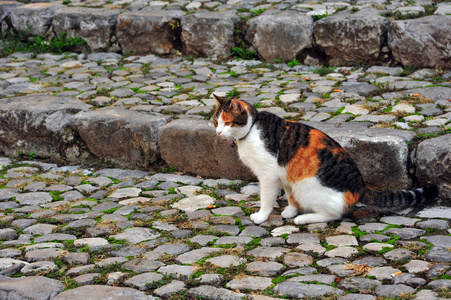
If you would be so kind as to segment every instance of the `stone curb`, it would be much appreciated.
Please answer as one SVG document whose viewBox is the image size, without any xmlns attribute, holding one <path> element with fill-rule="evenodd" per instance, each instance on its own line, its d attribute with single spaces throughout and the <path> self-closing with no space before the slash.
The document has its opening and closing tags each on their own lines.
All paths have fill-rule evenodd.
<svg viewBox="0 0 451 300">
<path fill-rule="evenodd" d="M 451 68 L 451 62 L 447 56 L 451 33 L 451 17 L 437 8 L 437 15 L 405 20 L 395 20 L 382 16 L 387 10 L 378 10 L 366 6 L 354 8 L 346 3 L 325 6 L 321 5 L 304 5 L 298 4 L 281 9 L 277 6 L 263 5 L 254 7 L 264 12 L 258 17 L 253 13 L 240 13 L 243 7 L 230 5 L 219 11 L 210 11 L 201 9 L 185 11 L 150 7 L 150 9 L 142 8 L 138 11 L 107 8 L 67 7 L 56 3 L 35 3 L 22 5 L 9 1 L 0 1 L 0 13 L 3 31 L 9 30 L 27 31 L 29 36 L 59 36 L 64 32 L 69 37 L 80 37 L 84 39 L 91 50 L 140 54 L 177 55 L 181 54 L 214 58 L 223 58 L 232 54 L 232 47 L 240 46 L 243 39 L 260 57 L 269 62 L 278 61 L 288 62 L 295 58 L 305 64 L 320 64 L 341 65 L 351 62 L 361 64 L 400 64 L 406 66 L 440 68 Z M 397 13 L 401 8 L 390 7 L 392 13 Z"/>
<path fill-rule="evenodd" d="M 1 148 L 7 155 L 16 156 L 19 152 L 28 153 L 35 150 L 38 156 L 51 157 L 55 160 L 64 160 L 68 163 L 78 163 L 89 158 L 112 160 L 122 167 L 144 166 L 146 162 L 159 154 L 166 164 L 180 171 L 207 177 L 238 179 L 253 179 L 253 174 L 240 162 L 236 149 L 229 146 L 229 142 L 216 137 L 214 126 L 208 120 L 188 119 L 183 118 L 171 121 L 171 116 L 154 116 L 136 111 L 117 108 L 104 108 L 88 111 L 89 105 L 77 101 L 54 96 L 38 95 L 32 95 L 1 100 L 0 123 L 3 129 L 0 135 L 0 144 L 5 146 Z M 418 178 L 422 185 L 433 182 L 442 186 L 442 197 L 449 197 L 450 191 L 446 160 L 449 155 L 448 148 L 450 135 L 424 141 L 413 154 L 409 153 L 408 144 L 413 141 L 415 133 L 401 130 L 379 128 L 369 129 L 363 123 L 346 123 L 335 125 L 319 122 L 304 122 L 323 131 L 335 139 L 348 150 L 358 165 L 367 183 L 375 189 L 385 189 L 410 188 L 415 179 L 412 173 L 412 162 L 416 164 Z M 430 161 L 432 157 L 440 159 Z"/>
</svg>

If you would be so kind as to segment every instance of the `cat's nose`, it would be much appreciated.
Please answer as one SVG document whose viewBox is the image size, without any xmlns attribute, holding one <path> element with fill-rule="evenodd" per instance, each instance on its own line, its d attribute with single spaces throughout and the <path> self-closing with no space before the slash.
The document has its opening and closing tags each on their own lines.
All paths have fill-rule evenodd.
<svg viewBox="0 0 451 300">
<path fill-rule="evenodd" d="M 216 132 L 218 136 L 219 135 L 222 133 L 218 131 Z"/>
</svg>

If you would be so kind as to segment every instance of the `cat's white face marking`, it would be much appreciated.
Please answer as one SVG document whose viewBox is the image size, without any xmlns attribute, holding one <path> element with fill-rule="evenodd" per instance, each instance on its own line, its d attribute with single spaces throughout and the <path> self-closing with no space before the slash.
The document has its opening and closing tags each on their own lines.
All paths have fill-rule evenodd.
<svg viewBox="0 0 451 300">
<path fill-rule="evenodd" d="M 218 122 L 218 124 L 216 128 L 216 133 L 220 136 L 224 138 L 229 138 L 233 137 L 232 135 L 230 123 L 223 120 L 223 112 L 221 112 L 221 113 L 217 120 Z"/>
</svg>

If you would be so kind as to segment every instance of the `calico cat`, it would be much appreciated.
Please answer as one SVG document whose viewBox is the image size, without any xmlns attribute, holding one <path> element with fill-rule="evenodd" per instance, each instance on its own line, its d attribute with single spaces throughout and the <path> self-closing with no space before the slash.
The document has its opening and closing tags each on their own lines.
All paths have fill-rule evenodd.
<svg viewBox="0 0 451 300">
<path fill-rule="evenodd" d="M 370 206 L 381 208 L 399 209 L 419 205 L 438 196 L 438 187 L 431 185 L 410 191 L 402 190 L 379 192 L 367 188 L 359 170 L 347 151 L 334 140 L 322 132 L 307 125 L 296 122 L 287 121 L 269 112 L 259 112 L 251 105 L 244 101 L 237 99 L 230 100 L 214 95 L 218 105 L 213 117 L 216 132 L 219 136 L 236 141 L 240 158 L 253 172 L 259 180 L 261 189 L 261 210 L 249 216 L 254 223 L 259 224 L 267 220 L 281 188 L 284 188 L 289 204 L 281 214 L 283 218 L 291 219 L 295 217 L 294 222 L 300 224 L 323 222 L 340 219 L 346 210 L 360 201 Z M 301 211 L 305 214 L 298 215 Z"/>
</svg>

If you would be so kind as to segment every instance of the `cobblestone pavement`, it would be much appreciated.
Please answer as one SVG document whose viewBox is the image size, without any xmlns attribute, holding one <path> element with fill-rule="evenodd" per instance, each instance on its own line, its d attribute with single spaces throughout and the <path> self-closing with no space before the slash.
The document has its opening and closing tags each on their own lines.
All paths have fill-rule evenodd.
<svg viewBox="0 0 451 300">
<path fill-rule="evenodd" d="M 128 295 L 134 299 L 170 298 L 175 299 L 201 297 L 205 299 L 265 299 L 287 295 L 291 298 L 340 299 L 410 298 L 431 299 L 450 296 L 451 279 L 450 227 L 451 207 L 430 207 L 420 211 L 415 217 L 393 216 L 312 224 L 300 227 L 282 219 L 278 206 L 268 221 L 259 226 L 253 224 L 248 215 L 258 208 L 258 184 L 224 179 L 204 179 L 192 176 L 164 173 L 151 174 L 140 170 L 104 169 L 95 172 L 74 166 L 61 167 L 36 161 L 13 162 L 7 158 L 0 158 L 2 180 L 0 184 L 1 237 L 0 264 L 0 299 L 48 299 L 58 294 L 54 299 L 106 299 L 114 294 L 119 300 Z M 288 202 L 282 196 L 277 203 L 283 206 Z"/>
<path fill-rule="evenodd" d="M 0 98 L 35 93 L 73 97 L 92 105 L 92 109 L 109 106 L 128 108 L 153 114 L 170 114 L 182 118 L 192 118 L 209 119 L 215 103 L 210 94 L 214 91 L 218 95 L 236 96 L 260 108 L 270 111 L 282 117 L 297 120 L 322 121 L 330 123 L 357 122 L 362 126 L 390 127 L 407 130 L 416 128 L 421 133 L 437 133 L 451 128 L 451 72 L 442 70 L 422 69 L 415 71 L 398 67 L 384 67 L 374 66 L 366 69 L 349 67 L 331 68 L 300 65 L 291 68 L 286 64 L 267 64 L 259 61 L 235 60 L 220 62 L 205 59 L 159 58 L 153 55 L 123 57 L 119 54 L 109 53 L 55 55 L 45 54 L 36 56 L 30 53 L 17 53 L 0 60 Z"/>
<path fill-rule="evenodd" d="M 248 215 L 258 208 L 258 184 L 223 179 L 217 180 L 167 173 L 154 174 L 137 170 L 103 169 L 98 171 L 68 166 L 61 167 L 36 161 L 15 162 L 1 156 L 0 201 L 1 218 L 0 299 L 31 299 L 125 299 L 183 298 L 230 299 L 276 297 L 330 299 L 418 298 L 423 299 L 449 298 L 451 283 L 451 232 L 449 222 L 451 211 L 450 207 L 429 207 L 409 216 L 381 216 L 299 226 L 280 218 L 280 207 L 276 208 L 269 221 L 257 227 L 250 220 Z M 416 129 L 419 134 L 443 134 L 450 130 L 451 72 L 425 69 L 412 72 L 399 68 L 378 67 L 329 69 L 321 67 L 270 65 L 255 61 L 236 61 L 220 62 L 201 59 L 159 58 L 154 56 L 126 57 L 109 53 L 58 56 L 18 53 L 0 60 L 0 95 L 7 97 L 23 94 L 44 93 L 72 97 L 91 104 L 93 110 L 107 105 L 157 114 L 168 114 L 183 118 L 209 118 L 214 104 L 210 96 L 211 92 L 233 95 L 286 118 L 334 123 L 353 122 L 365 127 L 377 126 Z M 282 207 L 287 204 L 283 197 L 277 203 Z"/>
</svg>

